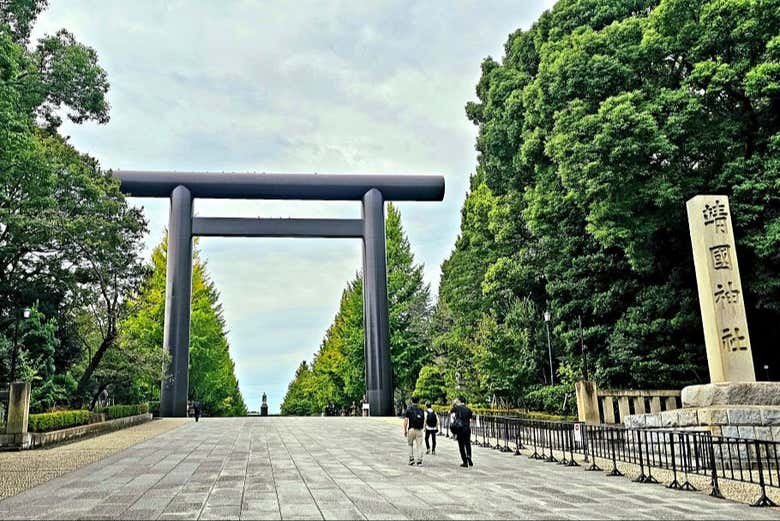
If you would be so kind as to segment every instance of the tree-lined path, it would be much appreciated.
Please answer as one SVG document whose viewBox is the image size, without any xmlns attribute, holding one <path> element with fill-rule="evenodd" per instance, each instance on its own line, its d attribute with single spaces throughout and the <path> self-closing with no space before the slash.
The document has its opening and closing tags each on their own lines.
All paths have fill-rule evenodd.
<svg viewBox="0 0 780 521">
<path fill-rule="evenodd" d="M 439 455 L 426 457 L 423 467 L 408 467 L 405 441 L 398 420 L 379 418 L 271 418 L 207 419 L 197 424 L 190 422 L 91 465 L 0 502 L 0 519 L 195 519 L 443 519 L 576 519 L 580 518 L 629 519 L 777 519 L 774 509 L 759 510 L 727 501 L 712 499 L 703 494 L 676 492 L 658 486 L 638 485 L 624 478 L 609 478 L 603 473 L 591 473 L 475 447 L 475 467 L 466 471 L 457 466 L 456 445 L 444 437 L 440 442 Z"/>
</svg>

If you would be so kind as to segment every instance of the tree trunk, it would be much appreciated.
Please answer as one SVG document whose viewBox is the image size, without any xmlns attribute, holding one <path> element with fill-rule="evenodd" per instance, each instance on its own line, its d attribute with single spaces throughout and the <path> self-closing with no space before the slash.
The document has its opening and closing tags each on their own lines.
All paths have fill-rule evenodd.
<svg viewBox="0 0 780 521">
<path fill-rule="evenodd" d="M 89 408 L 90 410 L 94 410 L 97 401 L 101 393 L 107 388 L 108 384 L 109 383 L 105 382 L 100 384 L 98 389 L 96 393 L 94 394 Z"/>
<path fill-rule="evenodd" d="M 116 338 L 116 332 L 112 330 L 103 340 L 91 360 L 80 380 L 76 392 L 78 404 L 79 406 L 83 404 L 83 397 L 90 379 L 100 363 L 104 355 L 113 344 Z"/>
</svg>

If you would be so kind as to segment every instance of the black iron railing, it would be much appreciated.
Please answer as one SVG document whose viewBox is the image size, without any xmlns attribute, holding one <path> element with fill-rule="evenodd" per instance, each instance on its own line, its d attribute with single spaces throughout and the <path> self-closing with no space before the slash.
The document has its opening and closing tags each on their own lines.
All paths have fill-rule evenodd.
<svg viewBox="0 0 780 521">
<path fill-rule="evenodd" d="M 505 416 L 477 415 L 471 422 L 472 444 L 518 455 L 525 449 L 531 458 L 569 466 L 581 466 L 575 458 L 577 454 L 586 471 L 601 471 L 595 459 L 606 462 L 608 476 L 623 476 L 618 463 L 628 463 L 638 467 L 639 475 L 633 480 L 640 483 L 660 483 L 653 473 L 654 468 L 669 472 L 668 488 L 689 491 L 697 490 L 688 477 L 694 475 L 709 478 L 710 496 L 722 497 L 719 480 L 724 479 L 753 484 L 759 487 L 760 495 L 752 506 L 777 506 L 766 494 L 767 487 L 780 487 L 780 442 L 715 436 L 705 430 L 634 429 L 616 425 L 589 425 L 577 422 L 547 421 Z M 440 414 L 440 425 L 449 438 L 450 414 Z"/>
</svg>

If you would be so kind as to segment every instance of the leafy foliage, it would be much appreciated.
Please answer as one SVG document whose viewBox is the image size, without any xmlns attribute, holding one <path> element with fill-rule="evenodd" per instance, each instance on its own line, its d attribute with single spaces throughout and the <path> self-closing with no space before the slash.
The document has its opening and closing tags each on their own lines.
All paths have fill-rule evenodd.
<svg viewBox="0 0 780 521">
<path fill-rule="evenodd" d="M 544 382 L 546 350 L 542 312 L 550 310 L 554 365 L 583 374 L 582 343 L 587 348 L 589 374 L 607 386 L 675 387 L 706 380 L 706 369 L 685 210 L 686 200 L 700 193 L 726 194 L 731 201 L 755 359 L 778 364 L 767 348 L 779 334 L 780 252 L 780 76 L 780 3 L 776 0 L 561 0 L 528 31 L 518 30 L 507 39 L 503 60 L 484 59 L 476 100 L 466 106 L 466 113 L 479 130 L 476 146 L 480 157 L 462 213 L 461 233 L 451 255 L 442 266 L 441 289 L 433 323 L 438 362 L 447 376 L 448 394 L 461 393 L 482 402 L 496 396 L 513 403 L 532 401 L 548 410 L 562 402 L 553 390 L 533 390 Z"/>
<path fill-rule="evenodd" d="M 149 412 L 149 408 L 148 404 L 144 403 L 143 404 L 129 405 L 115 405 L 106 407 L 103 409 L 97 409 L 95 412 L 106 414 L 107 419 L 116 419 L 129 416 L 144 414 Z"/>
<path fill-rule="evenodd" d="M 281 406 L 281 414 L 319 414 L 329 404 L 348 409 L 354 402 L 358 408 L 365 391 L 362 277 L 358 274 L 347 286 L 342 295 L 339 310 L 310 366 L 304 361 L 298 368 Z M 421 369 L 430 359 L 429 338 L 430 292 L 423 280 L 421 265 L 415 264 L 410 245 L 402 228 L 400 212 L 389 203 L 386 218 L 386 246 L 391 359 L 393 363 L 396 401 L 405 402 L 410 398 Z"/>
<path fill-rule="evenodd" d="M 106 383 L 97 380 L 95 373 L 105 355 L 115 349 L 124 301 L 135 289 L 142 273 L 138 256 L 146 224 L 139 210 L 128 206 L 115 178 L 101 170 L 96 160 L 78 152 L 57 131 L 65 114 L 73 123 L 108 122 L 107 79 L 94 50 L 78 42 L 66 29 L 31 43 L 30 35 L 35 19 L 48 3 L 43 0 L 7 0 L 0 2 L 0 266 L 0 352 L 19 351 L 19 374 L 11 364 L 0 363 L 0 382 L 19 377 L 33 381 L 33 411 L 73 402 L 76 406 L 97 394 Z M 33 317 L 18 324 L 21 309 L 34 308 Z M 21 338 L 15 333 L 18 327 L 23 330 Z"/>
<path fill-rule="evenodd" d="M 446 398 L 446 391 L 444 385 L 444 380 L 440 370 L 436 365 L 429 365 L 422 368 L 416 383 L 414 391 L 414 395 L 419 398 L 422 403 L 426 402 L 443 404 Z"/>
<path fill-rule="evenodd" d="M 194 255 L 192 283 L 192 305 L 190 331 L 190 354 L 189 399 L 201 402 L 204 413 L 213 416 L 245 415 L 247 410 L 235 376 L 235 365 L 230 355 L 222 309 L 217 291 L 196 251 Z M 152 253 L 151 264 L 138 295 L 129 304 L 128 316 L 121 325 L 123 348 L 138 354 L 138 362 L 144 364 L 134 372 L 125 392 L 133 391 L 137 396 L 156 396 L 159 400 L 161 357 L 163 353 L 163 336 L 166 284 L 167 234 Z"/>
<path fill-rule="evenodd" d="M 33 414 L 29 415 L 28 428 L 30 432 L 45 432 L 88 424 L 92 417 L 92 412 L 88 410 L 71 410 L 67 411 L 58 411 L 47 413 Z"/>
</svg>

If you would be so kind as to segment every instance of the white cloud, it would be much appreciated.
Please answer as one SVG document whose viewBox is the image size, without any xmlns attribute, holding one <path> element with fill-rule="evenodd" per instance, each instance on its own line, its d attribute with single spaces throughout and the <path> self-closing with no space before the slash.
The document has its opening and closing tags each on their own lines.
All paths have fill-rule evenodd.
<svg viewBox="0 0 780 521">
<path fill-rule="evenodd" d="M 451 249 L 459 227 L 459 209 L 475 164 L 474 129 L 464 116 L 463 105 L 472 98 L 484 56 L 501 56 L 507 33 L 530 24 L 553 1 L 519 2 L 512 0 L 441 2 L 397 1 L 193 2 L 53 0 L 37 26 L 36 35 L 65 27 L 97 51 L 111 81 L 112 120 L 107 126 L 65 124 L 63 131 L 79 149 L 99 158 L 106 168 L 357 173 L 415 172 L 444 174 L 448 185 L 444 203 L 405 203 L 399 205 L 417 259 L 426 263 L 425 276 L 435 289 L 440 265 Z M 221 292 L 240 381 L 251 408 L 259 407 L 259 389 L 267 391 L 272 408 L 277 408 L 300 359 L 310 359 L 336 310 L 342 288 L 360 266 L 360 244 L 342 242 L 208 239 L 202 242 L 202 253 Z M 196 211 L 202 215 L 357 217 L 359 210 L 356 204 L 321 204 L 286 202 L 196 201 Z M 143 200 L 151 230 L 148 248 L 159 242 L 167 217 L 167 202 Z"/>
</svg>

